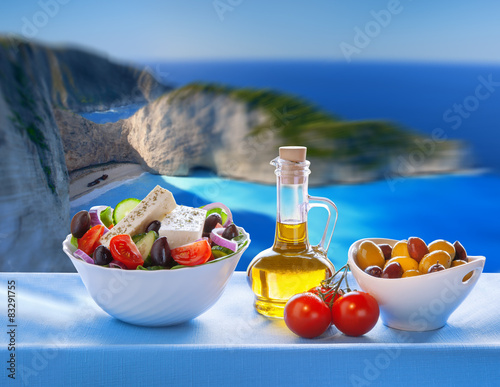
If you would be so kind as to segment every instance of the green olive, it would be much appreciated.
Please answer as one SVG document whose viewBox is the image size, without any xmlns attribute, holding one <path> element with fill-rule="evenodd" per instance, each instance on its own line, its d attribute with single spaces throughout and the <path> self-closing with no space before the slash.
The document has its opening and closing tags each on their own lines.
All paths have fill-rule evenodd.
<svg viewBox="0 0 500 387">
<path fill-rule="evenodd" d="M 383 253 L 381 249 L 378 245 L 371 241 L 365 239 L 359 246 L 356 256 L 356 260 L 359 267 L 364 270 L 370 266 L 377 266 L 382 269 L 385 264 L 385 258 Z"/>
</svg>

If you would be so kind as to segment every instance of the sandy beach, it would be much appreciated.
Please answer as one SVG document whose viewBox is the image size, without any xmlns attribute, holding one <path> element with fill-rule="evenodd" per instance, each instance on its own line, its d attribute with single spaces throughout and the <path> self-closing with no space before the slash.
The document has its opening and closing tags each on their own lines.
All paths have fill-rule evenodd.
<svg viewBox="0 0 500 387">
<path fill-rule="evenodd" d="M 145 172 L 139 164 L 127 163 L 115 163 L 111 164 L 106 164 L 98 166 L 86 168 L 82 170 L 74 171 L 70 173 L 70 184 L 69 191 L 70 201 L 75 199 L 90 192 L 96 188 L 100 188 L 111 183 L 140 176 L 141 174 Z M 99 179 L 99 183 L 88 188 L 88 184 L 97 179 Z M 100 179 L 104 174 L 109 176 L 104 180 Z"/>
</svg>

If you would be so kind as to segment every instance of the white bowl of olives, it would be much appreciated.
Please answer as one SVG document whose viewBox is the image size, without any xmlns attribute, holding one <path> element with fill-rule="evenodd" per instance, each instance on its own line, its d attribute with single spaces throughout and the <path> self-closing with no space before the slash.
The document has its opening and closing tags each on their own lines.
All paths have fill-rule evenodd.
<svg viewBox="0 0 500 387">
<path fill-rule="evenodd" d="M 410 331 L 427 331 L 443 327 L 452 313 L 465 299 L 477 282 L 484 268 L 485 256 L 468 256 L 462 245 L 458 241 L 453 244 L 443 240 L 434 241 L 428 245 L 419 238 L 413 237 L 402 241 L 380 238 L 367 238 L 359 240 L 352 244 L 348 253 L 348 262 L 354 277 L 362 290 L 375 297 L 379 305 L 383 323 L 392 328 Z"/>
</svg>

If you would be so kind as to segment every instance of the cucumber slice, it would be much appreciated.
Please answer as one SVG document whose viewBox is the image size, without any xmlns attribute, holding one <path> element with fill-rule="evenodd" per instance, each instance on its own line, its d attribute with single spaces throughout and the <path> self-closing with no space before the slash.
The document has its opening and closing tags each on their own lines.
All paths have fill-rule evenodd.
<svg viewBox="0 0 500 387">
<path fill-rule="evenodd" d="M 154 242 L 158 238 L 158 234 L 154 231 L 152 230 L 145 234 L 141 239 L 136 242 L 136 245 L 144 261 L 147 259 L 149 255 Z"/>
<path fill-rule="evenodd" d="M 121 220 L 133 209 L 141 202 L 139 199 L 131 198 L 124 200 L 117 204 L 113 212 L 113 225 L 117 225 L 120 220 Z"/>
<path fill-rule="evenodd" d="M 212 253 L 215 259 L 225 256 L 226 256 L 233 253 L 231 250 L 221 246 L 216 245 L 212 247 Z"/>
<path fill-rule="evenodd" d="M 133 236 L 132 237 L 133 242 L 137 245 L 138 242 L 145 237 L 147 233 L 140 233 L 142 234 L 138 234 Z"/>
<path fill-rule="evenodd" d="M 100 213 L 100 219 L 105 226 L 105 227 L 109 228 L 110 225 L 113 224 L 113 217 L 112 219 L 113 210 L 112 208 L 108 206 L 107 208 Z"/>
</svg>

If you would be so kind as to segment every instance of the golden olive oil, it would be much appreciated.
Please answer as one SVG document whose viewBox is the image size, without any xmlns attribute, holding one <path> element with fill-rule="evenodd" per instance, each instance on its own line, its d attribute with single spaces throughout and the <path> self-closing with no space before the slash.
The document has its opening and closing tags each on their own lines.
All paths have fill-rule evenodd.
<svg viewBox="0 0 500 387">
<path fill-rule="evenodd" d="M 274 246 L 258 254 L 249 269 L 250 280 L 252 289 L 256 297 L 255 306 L 257 311 L 265 316 L 282 318 L 285 305 L 289 298 L 295 294 L 306 291 L 316 286 L 323 280 L 331 275 L 334 271 L 334 267 L 323 255 L 309 246 L 307 235 L 307 222 L 296 224 L 286 224 L 277 222 Z"/>
</svg>

